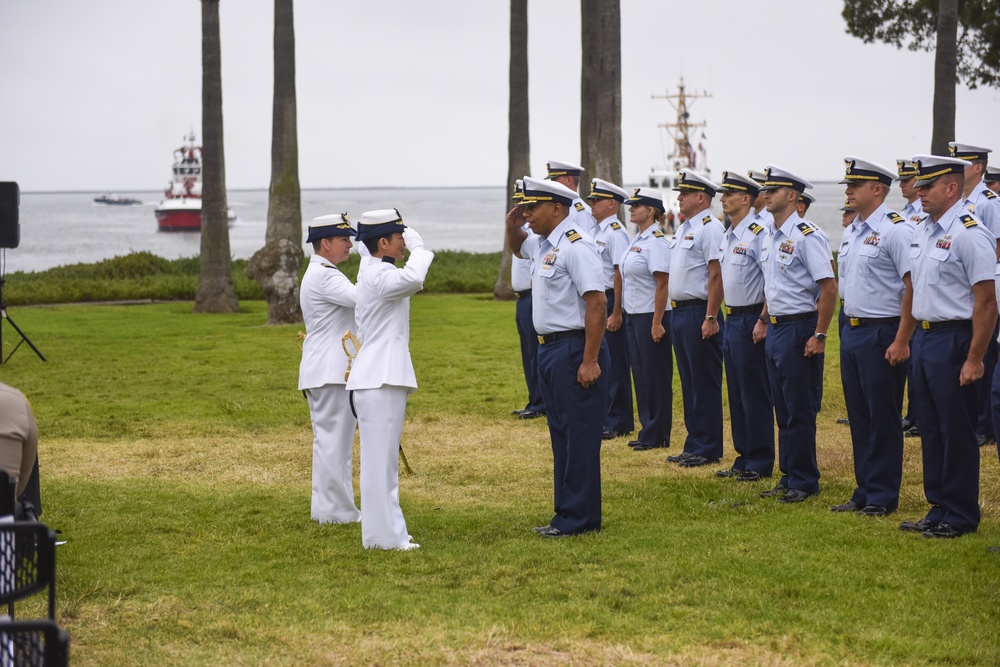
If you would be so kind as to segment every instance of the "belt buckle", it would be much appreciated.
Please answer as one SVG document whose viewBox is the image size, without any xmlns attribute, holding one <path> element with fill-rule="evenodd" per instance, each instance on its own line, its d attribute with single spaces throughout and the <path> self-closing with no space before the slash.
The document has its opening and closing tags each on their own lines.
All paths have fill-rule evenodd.
<svg viewBox="0 0 1000 667">
<path fill-rule="evenodd" d="M 729 315 L 733 314 L 733 311 L 732 307 L 726 306 L 725 309 L 726 314 Z"/>
<path fill-rule="evenodd" d="M 776 316 L 769 316 L 770 323 L 774 325 L 778 325 L 778 317 Z"/>
<path fill-rule="evenodd" d="M 921 321 L 921 328 L 924 330 L 930 330 L 931 328 L 931 322 L 927 321 Z"/>
<path fill-rule="evenodd" d="M 850 319 L 849 317 L 849 322 L 850 326 L 855 327 L 860 326 L 860 318 L 852 317 Z"/>
<path fill-rule="evenodd" d="M 672 308 L 676 308 L 678 302 L 674 300 L 671 300 L 670 303 Z"/>
<path fill-rule="evenodd" d="M 537 337 L 539 345 L 540 344 L 545 344 L 545 338 L 543 335 L 538 335 Z"/>
</svg>

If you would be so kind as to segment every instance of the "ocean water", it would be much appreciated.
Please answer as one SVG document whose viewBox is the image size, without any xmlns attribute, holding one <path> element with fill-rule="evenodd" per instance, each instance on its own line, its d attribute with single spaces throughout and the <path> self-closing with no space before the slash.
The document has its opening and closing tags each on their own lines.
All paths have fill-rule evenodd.
<svg viewBox="0 0 1000 667">
<path fill-rule="evenodd" d="M 19 248 L 0 250 L 4 273 L 37 271 L 69 264 L 90 263 L 143 250 L 168 259 L 196 256 L 200 251 L 200 234 L 196 232 L 158 232 L 154 211 L 163 194 L 153 191 L 117 193 L 144 201 L 142 206 L 106 206 L 93 204 L 93 198 L 101 193 L 21 193 Z M 472 252 L 496 252 L 502 248 L 507 205 L 503 187 L 474 188 L 370 189 L 304 190 L 302 194 L 303 230 L 313 217 L 346 211 L 355 220 L 366 210 L 397 207 L 406 223 L 418 230 L 430 250 L 458 250 Z M 228 192 L 228 203 L 238 217 L 229 230 L 231 252 L 234 258 L 248 258 L 264 244 L 267 212 L 267 190 Z M 813 191 L 817 198 L 807 217 L 827 231 L 832 244 L 839 244 L 844 186 L 833 183 L 819 183 Z M 901 196 L 890 197 L 889 206 L 902 206 Z M 715 214 L 722 212 L 716 201 Z"/>
</svg>

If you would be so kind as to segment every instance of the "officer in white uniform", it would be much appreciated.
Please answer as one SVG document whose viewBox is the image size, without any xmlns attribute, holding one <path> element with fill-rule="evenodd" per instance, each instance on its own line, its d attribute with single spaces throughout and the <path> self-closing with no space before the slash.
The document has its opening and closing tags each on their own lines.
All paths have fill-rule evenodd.
<svg viewBox="0 0 1000 667">
<path fill-rule="evenodd" d="M 601 511 L 600 452 L 604 420 L 607 413 L 608 381 L 605 373 L 609 360 L 604 334 L 607 318 L 601 260 L 592 237 L 577 229 L 568 214 L 576 194 L 562 184 L 525 178 L 522 204 L 528 208 L 525 216 L 536 235 L 529 237 L 515 221 L 508 221 L 506 231 L 507 242 L 515 254 L 534 257 L 535 268 L 532 280 L 534 326 L 539 335 L 538 368 L 546 407 L 554 461 L 554 516 L 548 525 L 535 528 L 542 537 L 555 538 L 601 530 Z"/>
<path fill-rule="evenodd" d="M 316 217 L 308 229 L 307 243 L 312 243 L 314 251 L 300 285 L 300 303 L 307 335 L 302 348 L 298 387 L 307 396 L 314 435 L 311 510 L 311 518 L 322 523 L 346 523 L 359 521 L 362 516 L 356 505 L 352 479 L 352 455 L 356 420 L 351 407 L 346 385 L 347 359 L 340 342 L 347 331 L 355 332 L 355 286 L 335 265 L 347 260 L 355 234 L 347 215 L 343 214 Z"/>
<path fill-rule="evenodd" d="M 361 345 L 346 388 L 352 392 L 359 422 L 361 449 L 361 507 L 362 541 L 365 548 L 409 550 L 420 547 L 411 541 L 399 503 L 398 474 L 398 454 L 408 394 L 416 390 L 417 384 L 409 349 L 409 297 L 420 291 L 434 255 L 424 248 L 422 239 L 413 229 L 406 227 L 397 209 L 364 212 L 358 224 L 358 238 L 368 249 L 370 256 L 362 259 L 364 265 L 358 275 L 356 318 Z M 396 262 L 402 262 L 404 247 L 411 252 L 405 266 L 397 267 Z"/>
<path fill-rule="evenodd" d="M 772 477 L 775 452 L 774 433 L 774 411 L 764 345 L 753 340 L 753 330 L 762 312 L 764 303 L 764 276 L 759 262 L 763 240 L 769 235 L 765 226 L 755 221 L 752 205 L 759 196 L 761 185 L 752 179 L 735 172 L 723 171 L 720 186 L 722 209 L 732 222 L 724 235 L 722 256 L 720 261 L 725 299 L 726 324 L 723 339 L 723 355 L 726 371 L 733 444 L 738 456 L 729 469 L 717 471 L 716 475 L 723 478 L 734 477 L 743 483 Z"/>
<path fill-rule="evenodd" d="M 670 254 L 669 296 L 671 304 L 671 335 L 682 388 L 685 426 L 688 432 L 682 454 L 675 458 L 682 467 L 697 467 L 720 461 L 723 451 L 722 404 L 723 337 L 724 327 L 722 314 L 723 288 L 720 263 L 725 227 L 711 212 L 711 203 L 719 186 L 705 177 L 684 168 L 674 190 L 678 192 L 679 207 L 686 220 L 677 228 Z"/>
<path fill-rule="evenodd" d="M 584 171 L 582 166 L 566 162 L 552 160 L 547 162 L 547 179 L 563 185 L 575 193 L 579 192 L 580 180 Z M 578 194 L 573 199 L 569 216 L 575 228 L 592 236 L 597 223 L 592 213 L 590 206 L 583 201 Z"/>
<path fill-rule="evenodd" d="M 816 459 L 816 418 L 821 404 L 825 342 L 835 306 L 837 291 L 828 243 L 814 224 L 799 217 L 795 209 L 801 193 L 813 186 L 806 179 L 773 164 L 765 168 L 768 209 L 774 217 L 774 231 L 765 241 L 760 255 L 765 278 L 765 308 L 760 321 L 754 328 L 754 339 L 758 342 L 766 340 L 766 353 L 778 427 L 779 467 L 783 476 L 773 490 L 762 492 L 762 497 L 776 497 L 780 503 L 800 502 L 819 492 L 819 472 Z"/>
<path fill-rule="evenodd" d="M 848 502 L 831 507 L 833 511 L 861 513 L 868 516 L 885 516 L 897 509 L 902 475 L 903 437 L 900 417 L 909 356 L 909 341 L 915 325 L 910 309 L 912 294 L 909 272 L 909 253 L 915 225 L 884 204 L 896 175 L 893 170 L 862 159 L 847 157 L 844 163 L 847 204 L 857 212 L 856 218 L 846 229 L 838 257 L 845 323 L 841 333 L 840 359 L 842 383 L 851 431 L 856 488 Z"/>
<path fill-rule="evenodd" d="M 996 264 L 995 237 L 965 208 L 963 195 L 965 160 L 921 154 L 913 158 L 918 170 L 917 181 L 924 212 L 928 214 L 916 232 L 909 257 L 913 292 L 912 313 L 918 324 L 912 343 L 914 392 L 921 421 L 922 460 L 925 496 L 931 508 L 923 520 L 901 523 L 900 530 L 923 532 L 925 537 L 953 538 L 976 530 L 981 517 L 978 502 L 980 459 L 976 433 L 980 387 L 984 371 L 983 356 L 995 326 L 997 313 L 993 276 Z"/>
<path fill-rule="evenodd" d="M 618 218 L 618 210 L 628 197 L 628 193 L 622 188 L 607 181 L 595 178 L 591 183 L 591 191 L 588 197 L 592 212 L 599 221 L 593 235 L 602 259 L 606 298 L 608 302 L 607 315 L 611 316 L 615 308 L 615 265 L 629 247 L 630 239 L 627 231 Z M 630 433 L 634 430 L 634 416 L 632 396 L 632 385 L 630 377 L 625 332 L 620 328 L 614 331 L 609 328 L 604 332 L 610 358 L 610 366 L 607 370 L 609 378 L 609 406 L 603 436 L 607 441 Z"/>
<path fill-rule="evenodd" d="M 519 339 L 523 372 L 528 393 L 528 401 L 524 409 L 514 409 L 511 413 L 522 419 L 534 419 L 546 415 L 537 372 L 537 353 L 538 343 L 532 320 L 532 307 L 531 284 L 532 260 L 513 256 L 511 262 L 511 285 L 517 299 L 515 319 Z M 523 197 L 523 183 L 519 178 L 515 183 L 514 196 L 514 206 L 508 214 L 518 221 L 523 219 L 524 208 L 517 205 Z M 523 228 L 530 232 L 526 224 Z"/>
</svg>

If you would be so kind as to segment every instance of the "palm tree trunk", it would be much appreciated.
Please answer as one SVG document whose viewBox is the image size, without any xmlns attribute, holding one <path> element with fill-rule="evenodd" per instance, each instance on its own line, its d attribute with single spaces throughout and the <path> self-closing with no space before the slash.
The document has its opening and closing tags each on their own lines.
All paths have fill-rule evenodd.
<svg viewBox="0 0 1000 667">
<path fill-rule="evenodd" d="M 228 211 L 225 179 L 219 17 L 219 0 L 202 0 L 202 123 L 203 145 L 203 192 L 199 283 L 194 308 L 195 312 L 219 313 L 238 312 L 239 307 L 232 281 L 232 263 L 228 231 Z"/>
<path fill-rule="evenodd" d="M 948 155 L 948 142 L 955 140 L 955 121 L 956 111 L 958 0 L 939 0 L 938 7 L 937 38 L 935 54 L 935 70 L 931 154 Z"/>
<path fill-rule="evenodd" d="M 301 196 L 298 168 L 296 92 L 295 83 L 295 46 L 293 12 L 293 0 L 275 0 L 274 55 L 274 84 L 271 169 L 268 213 L 265 246 L 252 257 L 246 268 L 247 275 L 256 280 L 264 292 L 268 303 L 268 324 L 286 324 L 302 322 L 299 300 L 298 272 L 303 262 Z"/>
<path fill-rule="evenodd" d="M 581 90 L 581 145 L 582 165 L 590 178 L 598 177 L 620 185 L 622 180 L 621 147 L 621 36 L 619 0 L 581 0 L 582 57 Z M 589 194 L 589 184 L 581 185 L 582 195 Z"/>
<path fill-rule="evenodd" d="M 529 173 L 530 165 L 529 106 L 528 93 L 528 45 L 527 0 L 511 0 L 510 32 L 508 169 L 506 187 L 505 214 L 511 205 L 515 180 Z M 509 300 L 515 298 L 510 282 L 511 252 L 504 241 L 500 265 L 494 291 L 495 299 Z"/>
</svg>

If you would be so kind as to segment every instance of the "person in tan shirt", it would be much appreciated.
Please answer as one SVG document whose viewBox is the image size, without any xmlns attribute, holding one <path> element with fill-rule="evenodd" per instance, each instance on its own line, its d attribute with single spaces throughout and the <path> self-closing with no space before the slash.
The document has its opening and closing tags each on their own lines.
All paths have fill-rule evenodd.
<svg viewBox="0 0 1000 667">
<path fill-rule="evenodd" d="M 22 392 L 8 385 L 0 383 L 0 468 L 8 473 L 17 485 L 16 496 L 20 497 L 27 487 L 33 466 L 37 457 L 38 433 L 35 417 L 29 402 Z"/>
</svg>

